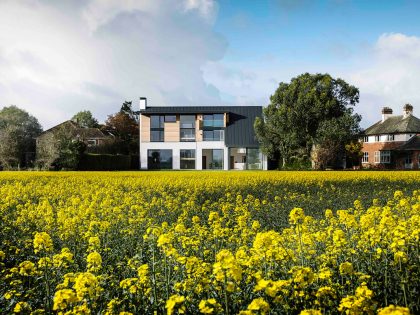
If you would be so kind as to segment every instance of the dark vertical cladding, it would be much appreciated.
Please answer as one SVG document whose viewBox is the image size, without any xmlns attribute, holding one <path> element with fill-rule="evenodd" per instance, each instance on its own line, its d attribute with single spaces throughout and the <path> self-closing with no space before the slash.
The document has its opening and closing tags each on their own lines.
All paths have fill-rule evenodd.
<svg viewBox="0 0 420 315">
<path fill-rule="evenodd" d="M 225 134 L 225 143 L 227 147 L 259 147 L 259 144 L 256 138 L 254 128 L 254 124 L 256 117 L 262 117 L 262 106 L 184 106 L 182 107 L 178 106 L 176 107 L 147 107 L 140 110 L 141 113 L 146 115 L 161 114 L 205 114 L 226 113 L 228 116 L 228 121 Z"/>
<path fill-rule="evenodd" d="M 258 141 L 257 141 L 254 129 L 254 122 L 257 117 L 262 117 L 262 106 L 239 106 L 235 107 L 233 106 L 229 108 L 229 121 L 227 125 L 225 139 L 226 146 L 231 147 L 258 147 L 259 145 Z"/>
</svg>

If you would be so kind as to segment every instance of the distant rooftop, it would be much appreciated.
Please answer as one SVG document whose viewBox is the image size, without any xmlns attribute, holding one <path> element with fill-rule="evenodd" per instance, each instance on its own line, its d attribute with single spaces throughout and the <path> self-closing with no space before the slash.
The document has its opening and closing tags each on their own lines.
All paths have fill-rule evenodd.
<svg viewBox="0 0 420 315">
<path fill-rule="evenodd" d="M 389 134 L 406 133 L 420 133 L 420 119 L 412 115 L 404 117 L 404 115 L 399 115 L 397 116 L 391 116 L 387 118 L 383 121 L 379 121 L 365 130 L 364 134 L 369 135 Z"/>
</svg>

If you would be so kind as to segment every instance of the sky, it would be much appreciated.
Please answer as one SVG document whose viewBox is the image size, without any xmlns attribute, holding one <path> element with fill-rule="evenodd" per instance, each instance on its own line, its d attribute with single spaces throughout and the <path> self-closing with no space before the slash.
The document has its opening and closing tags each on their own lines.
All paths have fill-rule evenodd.
<svg viewBox="0 0 420 315">
<path fill-rule="evenodd" d="M 286 82 L 303 73 L 327 73 L 360 88 L 360 101 L 354 110 L 362 116 L 362 127 L 366 127 L 380 119 L 382 106 L 392 107 L 394 114 L 401 114 L 403 105 L 408 102 L 414 106 L 414 114 L 420 116 L 420 1 L 413 0 L 145 0 L 0 0 L 0 108 L 14 104 L 36 116 L 45 130 L 68 119 L 80 110 L 90 110 L 101 123 L 110 115 L 118 111 L 124 101 L 133 101 L 133 106 L 137 109 L 139 97 L 147 97 L 149 106 L 228 105 L 266 105 L 280 82 Z"/>
</svg>

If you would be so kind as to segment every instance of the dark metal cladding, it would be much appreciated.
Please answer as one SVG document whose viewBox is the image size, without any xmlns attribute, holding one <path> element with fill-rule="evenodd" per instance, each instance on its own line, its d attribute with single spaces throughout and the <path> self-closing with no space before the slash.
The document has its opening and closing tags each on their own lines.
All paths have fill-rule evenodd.
<svg viewBox="0 0 420 315">
<path fill-rule="evenodd" d="M 139 112 L 144 115 L 163 114 L 209 114 L 228 113 L 228 122 L 225 133 L 225 144 L 229 147 L 259 147 L 259 144 L 256 138 L 254 130 L 254 122 L 257 117 L 262 117 L 262 106 L 186 106 L 182 107 L 149 107 Z"/>
</svg>

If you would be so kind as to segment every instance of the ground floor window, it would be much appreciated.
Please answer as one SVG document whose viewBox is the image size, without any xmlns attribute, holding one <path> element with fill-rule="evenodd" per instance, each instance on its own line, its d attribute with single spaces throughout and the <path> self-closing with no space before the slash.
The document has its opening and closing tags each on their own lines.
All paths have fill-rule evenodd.
<svg viewBox="0 0 420 315">
<path fill-rule="evenodd" d="M 172 150 L 164 149 L 166 150 L 148 150 L 148 168 L 151 169 L 171 169 L 173 168 L 172 163 Z"/>
<path fill-rule="evenodd" d="M 224 163 L 223 165 L 224 159 L 224 150 L 222 149 L 203 149 L 202 154 L 202 169 L 223 169 L 224 167 Z"/>
<path fill-rule="evenodd" d="M 196 158 L 195 151 L 194 149 L 191 149 L 187 150 L 180 150 L 180 169 L 195 169 L 196 167 Z"/>
<path fill-rule="evenodd" d="M 391 161 L 391 152 L 389 151 L 380 151 L 380 162 L 383 163 L 390 163 Z"/>
<path fill-rule="evenodd" d="M 390 163 L 391 161 L 391 153 L 388 149 L 387 151 L 375 151 L 374 156 L 374 162 L 377 163 Z"/>
<path fill-rule="evenodd" d="M 257 148 L 229 148 L 229 169 L 241 170 L 252 169 L 263 169 L 262 159 L 262 155 L 261 151 Z"/>
<path fill-rule="evenodd" d="M 362 163 L 368 163 L 369 161 L 369 153 L 367 152 L 363 152 L 362 161 Z"/>
</svg>

